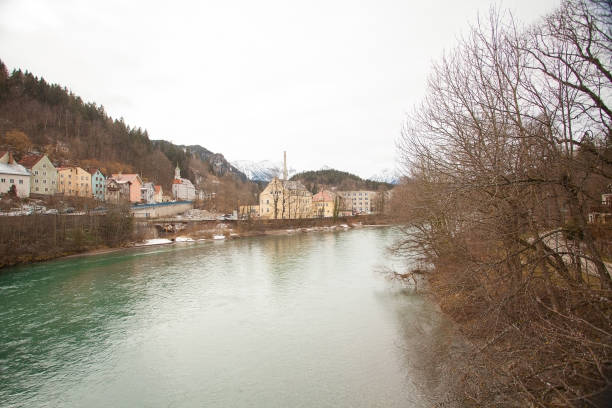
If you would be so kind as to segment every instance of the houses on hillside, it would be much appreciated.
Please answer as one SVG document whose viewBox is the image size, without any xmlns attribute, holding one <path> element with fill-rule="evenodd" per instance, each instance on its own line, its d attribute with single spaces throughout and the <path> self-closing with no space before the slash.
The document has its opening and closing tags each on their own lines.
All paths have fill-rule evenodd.
<svg viewBox="0 0 612 408">
<path fill-rule="evenodd" d="M 118 173 L 105 176 L 99 168 L 89 167 L 85 169 L 76 165 L 68 164 L 56 167 L 45 154 L 28 153 L 17 162 L 11 152 L 0 151 L 0 194 L 12 193 L 19 197 L 60 195 L 70 197 L 93 198 L 99 201 L 104 201 L 117 204 L 123 202 L 151 204 L 172 201 L 170 197 L 164 196 L 162 186 L 149 181 L 143 181 L 140 175 L 134 173 L 128 174 Z M 198 197 L 209 197 L 202 191 L 197 191 L 190 180 L 180 177 L 180 170 L 177 164 L 172 191 L 174 199 L 191 201 Z"/>
</svg>

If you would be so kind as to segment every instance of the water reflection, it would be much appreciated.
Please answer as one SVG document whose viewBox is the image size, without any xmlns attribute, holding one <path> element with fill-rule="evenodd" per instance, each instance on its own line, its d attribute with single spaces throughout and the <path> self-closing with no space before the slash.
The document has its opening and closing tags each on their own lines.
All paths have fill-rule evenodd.
<svg viewBox="0 0 612 408">
<path fill-rule="evenodd" d="M 2 303 L 0 315 L 0 400 L 11 406 L 260 406 L 264 407 L 307 406 L 426 406 L 436 392 L 440 370 L 424 374 L 416 368 L 427 363 L 427 350 L 444 350 L 445 325 L 424 297 L 403 293 L 375 272 L 378 266 L 392 261 L 384 250 L 394 237 L 392 229 L 365 229 L 353 231 L 274 236 L 222 242 L 190 243 L 67 260 L 24 268 L 0 276 Z"/>
</svg>

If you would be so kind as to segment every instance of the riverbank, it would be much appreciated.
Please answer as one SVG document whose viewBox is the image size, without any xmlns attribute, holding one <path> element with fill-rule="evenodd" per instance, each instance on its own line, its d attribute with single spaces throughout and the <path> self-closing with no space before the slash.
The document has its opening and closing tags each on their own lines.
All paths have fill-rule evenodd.
<svg viewBox="0 0 612 408">
<path fill-rule="evenodd" d="M 71 223 L 67 229 L 65 220 L 58 221 L 55 217 L 63 216 L 37 216 L 36 220 L 26 217 L 12 217 L 23 219 L 13 225 L 18 226 L 36 224 L 40 230 L 28 246 L 27 238 L 28 228 L 14 228 L 12 232 L 19 235 L 19 242 L 23 242 L 22 250 L 10 245 L 13 241 L 8 241 L 4 244 L 0 258 L 0 273 L 8 267 L 49 261 L 57 259 L 105 254 L 136 247 L 155 245 L 166 245 L 181 242 L 234 239 L 266 235 L 283 235 L 323 231 L 344 230 L 369 226 L 387 226 L 394 223 L 390 217 L 373 215 L 367 216 L 289 220 L 196 221 L 186 222 L 184 227 L 174 233 L 165 233 L 155 229 L 155 221 L 133 223 L 134 219 L 130 217 L 125 224 L 130 225 L 131 231 L 129 238 L 123 231 L 122 240 L 117 240 L 114 246 L 111 240 L 92 239 L 101 235 L 93 226 L 92 216 L 70 216 Z M 101 224 L 99 216 L 95 216 L 95 225 Z M 62 231 L 55 230 L 56 226 L 61 226 Z M 117 224 L 119 220 L 113 220 L 113 225 Z M 61 241 L 61 245 L 53 244 Z"/>
</svg>

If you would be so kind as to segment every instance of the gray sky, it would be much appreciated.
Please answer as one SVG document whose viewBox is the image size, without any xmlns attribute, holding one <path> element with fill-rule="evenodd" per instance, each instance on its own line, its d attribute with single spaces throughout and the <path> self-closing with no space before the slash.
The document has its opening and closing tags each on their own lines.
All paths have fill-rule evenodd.
<svg viewBox="0 0 612 408">
<path fill-rule="evenodd" d="M 314 170 L 326 165 L 368 177 L 384 169 L 395 167 L 395 144 L 405 115 L 422 98 L 430 65 L 451 47 L 479 13 L 487 14 L 491 0 L 421 1 L 332 1 L 245 0 L 225 1 L 166 1 L 0 0 L 0 57 L 10 69 L 21 68 L 65 86 L 88 101 L 102 104 L 112 117 L 124 117 L 126 123 L 148 129 L 151 139 L 164 139 L 181 144 L 199 144 L 230 159 L 280 160 L 285 149 L 292 168 Z M 510 9 L 521 21 L 532 22 L 558 5 L 560 0 L 518 0 L 496 3 Z"/>
</svg>

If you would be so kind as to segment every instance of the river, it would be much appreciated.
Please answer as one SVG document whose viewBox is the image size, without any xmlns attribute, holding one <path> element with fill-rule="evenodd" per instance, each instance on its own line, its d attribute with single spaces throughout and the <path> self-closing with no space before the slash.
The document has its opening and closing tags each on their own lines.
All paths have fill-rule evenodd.
<svg viewBox="0 0 612 408">
<path fill-rule="evenodd" d="M 422 351 L 445 335 L 445 327 L 434 306 L 424 298 L 387 279 L 379 272 L 383 266 L 401 268 L 402 261 L 394 258 L 385 250 L 398 235 L 393 228 L 366 228 L 342 232 L 298 233 L 293 235 L 257 237 L 225 241 L 179 244 L 126 250 L 108 254 L 66 259 L 2 271 L 0 282 L 0 407 L 421 407 L 430 406 L 437 378 L 415 367 L 425 364 Z"/>
</svg>

